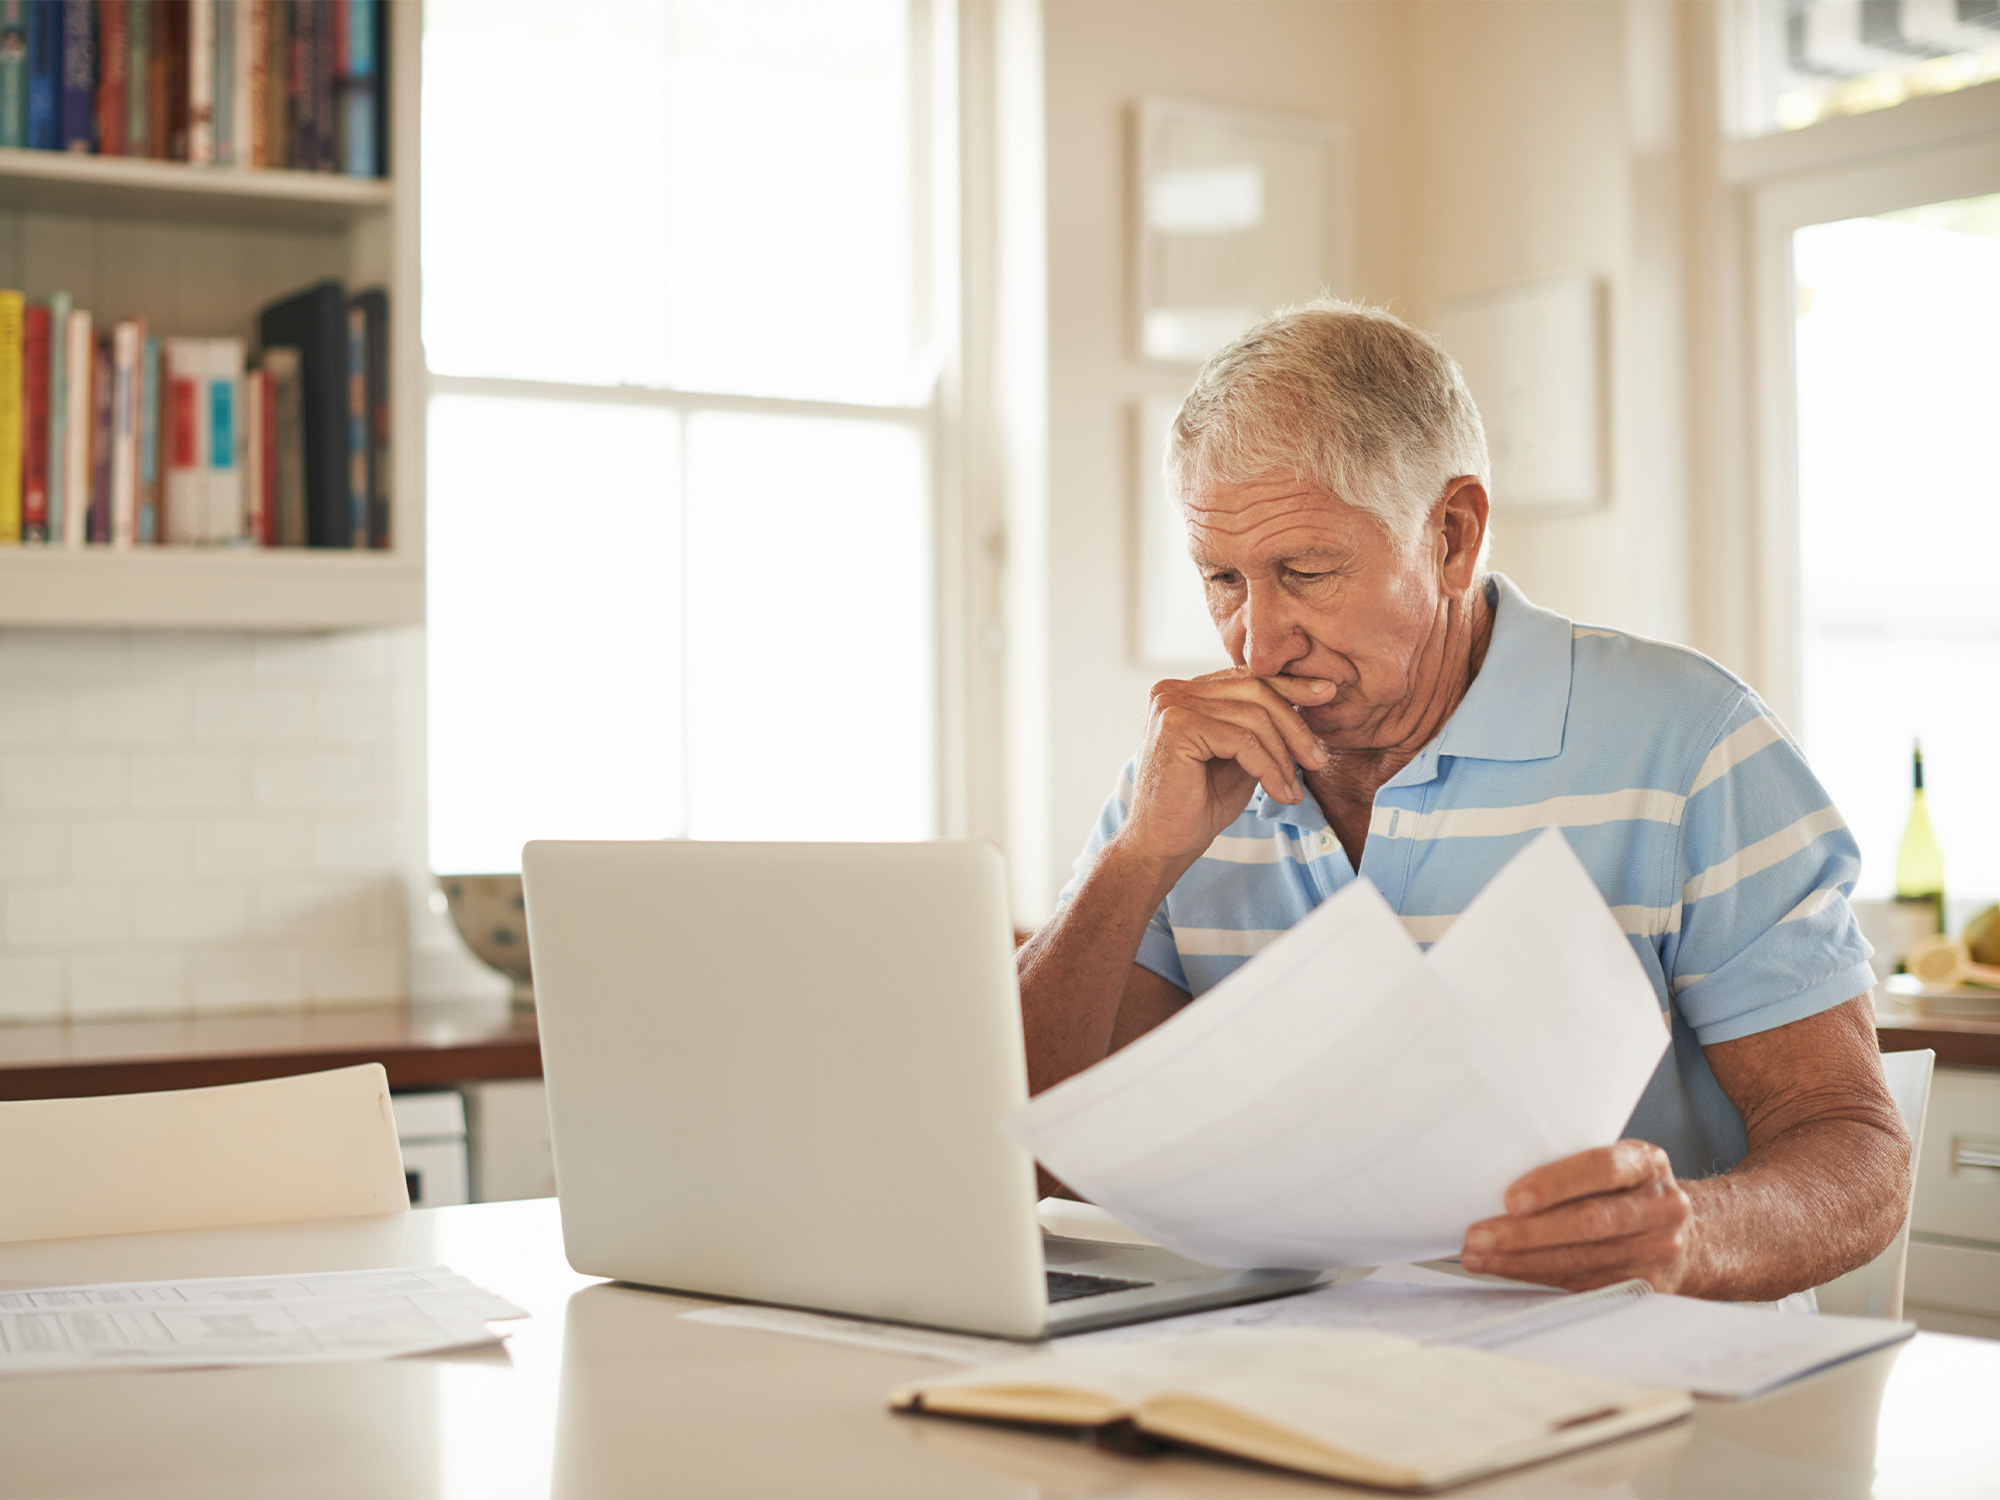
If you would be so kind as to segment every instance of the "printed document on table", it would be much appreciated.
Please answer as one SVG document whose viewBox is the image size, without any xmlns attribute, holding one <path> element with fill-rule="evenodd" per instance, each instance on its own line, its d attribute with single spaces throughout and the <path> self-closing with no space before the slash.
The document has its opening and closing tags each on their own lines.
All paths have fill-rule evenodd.
<svg viewBox="0 0 2000 1500">
<path fill-rule="evenodd" d="M 526 1316 L 523 1311 L 444 1267 L 340 1273 L 34 1288 L 0 1292 L 0 1375 L 103 1369 L 164 1369 L 196 1366 L 285 1364 L 396 1357 L 498 1343 L 486 1320 Z"/>
<path fill-rule="evenodd" d="M 1617 1139 L 1670 1041 L 1659 1003 L 1624 934 L 1559 830 L 1546 830 L 1509 862 L 1426 956 L 1369 882 L 1357 879 L 1199 1001 L 1120 1052 L 1032 1100 L 1004 1125 L 1057 1176 L 1115 1217 L 1185 1255 L 1219 1267 L 1330 1267 L 1418 1261 L 1456 1253 L 1468 1224 L 1501 1213 L 1505 1186 L 1535 1166 Z"/>
</svg>

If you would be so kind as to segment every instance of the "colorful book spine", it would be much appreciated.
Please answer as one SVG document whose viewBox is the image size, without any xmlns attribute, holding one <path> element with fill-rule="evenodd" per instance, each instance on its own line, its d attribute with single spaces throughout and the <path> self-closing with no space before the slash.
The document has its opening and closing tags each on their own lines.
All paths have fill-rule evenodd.
<svg viewBox="0 0 2000 1500">
<path fill-rule="evenodd" d="M 89 520 L 86 541 L 95 544 L 108 544 L 111 539 L 111 452 L 113 389 L 113 369 L 110 335 L 101 335 L 94 339 L 91 351 L 91 431 Z"/>
<path fill-rule="evenodd" d="M 125 120 L 126 154 L 136 157 L 147 157 L 153 155 L 148 104 L 150 40 L 153 7 L 150 0 L 129 0 L 127 7 L 126 33 L 127 41 Z"/>
<path fill-rule="evenodd" d="M 67 539 L 67 409 L 69 388 L 68 367 L 69 326 L 72 301 L 71 293 L 59 290 L 50 297 L 49 454 L 49 540 L 63 544 Z"/>
<path fill-rule="evenodd" d="M 189 0 L 187 11 L 188 39 L 187 43 L 188 113 L 187 160 L 195 165 L 214 163 L 215 49 L 215 0 Z"/>
<path fill-rule="evenodd" d="M 157 13 L 163 38 L 162 85 L 165 155 L 169 160 L 189 160 L 190 113 L 189 109 L 190 29 L 190 7 L 179 0 L 162 0 L 161 10 Z"/>
<path fill-rule="evenodd" d="M 129 35 L 129 6 L 126 0 L 99 0 L 97 18 L 97 150 L 104 155 L 127 155 Z"/>
<path fill-rule="evenodd" d="M 290 84 L 293 50 L 293 7 L 278 0 L 271 0 L 265 7 L 266 62 L 265 165 L 274 168 L 290 168 L 293 164 L 290 153 Z"/>
<path fill-rule="evenodd" d="M 224 9 L 232 34 L 231 134 L 233 164 L 244 167 L 254 166 L 256 136 L 258 132 L 257 111 L 253 77 L 261 68 L 261 29 L 249 0 L 227 0 Z"/>
<path fill-rule="evenodd" d="M 147 135 L 150 155 L 158 160 L 173 156 L 174 85 L 172 44 L 176 17 L 183 12 L 167 0 L 148 0 L 146 85 Z"/>
<path fill-rule="evenodd" d="M 258 168 L 269 167 L 269 33 L 268 0 L 238 0 L 243 18 L 240 46 L 245 65 L 242 76 L 244 80 L 243 118 L 249 165 Z"/>
<path fill-rule="evenodd" d="M 28 147 L 28 0 L 0 0 L 0 147 L 23 148 Z"/>
<path fill-rule="evenodd" d="M 115 325 L 112 334 L 112 403 L 109 442 L 110 541 L 115 548 L 130 548 L 139 542 L 139 407 L 142 351 L 145 339 L 143 322 L 125 319 Z"/>
<path fill-rule="evenodd" d="M 261 370 L 245 370 L 240 384 L 241 474 L 245 535 L 253 545 L 266 545 L 268 498 L 264 484 L 265 435 L 264 430 L 264 382 Z"/>
<path fill-rule="evenodd" d="M 95 344 L 92 316 L 87 310 L 73 309 L 68 313 L 65 361 L 66 384 L 63 516 L 63 545 L 81 547 L 87 539 L 92 481 L 92 458 L 93 384 Z"/>
<path fill-rule="evenodd" d="M 376 0 L 350 0 L 345 10 L 346 28 L 345 64 L 340 97 L 340 170 L 349 175 L 367 177 L 378 176 L 379 143 L 376 138 L 377 43 L 376 32 L 380 10 Z"/>
<path fill-rule="evenodd" d="M 143 546 L 159 542 L 160 472 L 161 343 L 157 337 L 147 337 L 143 344 L 139 399 L 140 420 L 138 538 Z"/>
<path fill-rule="evenodd" d="M 23 414 L 22 405 L 25 296 L 17 290 L 0 290 L 0 544 L 17 545 L 23 540 L 22 478 L 23 474 Z"/>
<path fill-rule="evenodd" d="M 212 0 L 213 74 L 213 105 L 212 118 L 213 142 L 212 161 L 219 165 L 235 165 L 234 118 L 235 67 L 235 33 L 231 0 Z"/>
<path fill-rule="evenodd" d="M 236 338 L 205 339 L 203 414 L 208 426 L 207 449 L 208 536 L 211 541 L 239 542 L 247 536 L 242 471 L 242 431 L 240 391 L 244 366 L 244 342 Z"/>
<path fill-rule="evenodd" d="M 48 425 L 51 309 L 46 302 L 29 303 L 24 313 L 23 404 L 23 541 L 46 543 L 49 537 L 49 432 Z"/>
<path fill-rule="evenodd" d="M 96 147 L 96 0 L 63 0 L 60 125 L 60 146 L 67 151 L 89 153 Z"/>
<path fill-rule="evenodd" d="M 164 382 L 162 414 L 167 438 L 166 471 L 163 493 L 165 538 L 171 544 L 192 544 L 207 540 L 206 452 L 207 426 L 200 418 L 200 399 L 205 381 L 205 341 L 194 339 L 168 339 L 163 342 Z"/>
<path fill-rule="evenodd" d="M 367 321 L 365 311 L 358 302 L 350 302 L 346 310 L 347 349 L 346 362 L 346 462 L 349 546 L 365 549 L 369 544 L 369 504 L 370 414 L 367 396 Z"/>
<path fill-rule="evenodd" d="M 59 150 L 63 13 L 60 0 L 29 0 L 28 23 L 27 118 L 27 145 L 34 149 Z"/>
</svg>

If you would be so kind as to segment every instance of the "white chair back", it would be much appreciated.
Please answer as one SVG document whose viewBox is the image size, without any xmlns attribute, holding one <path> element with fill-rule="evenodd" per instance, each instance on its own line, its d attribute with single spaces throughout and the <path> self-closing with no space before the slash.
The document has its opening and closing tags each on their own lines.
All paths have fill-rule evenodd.
<svg viewBox="0 0 2000 1500">
<path fill-rule="evenodd" d="M 1909 1203 L 1896 1238 L 1876 1258 L 1817 1290 L 1817 1302 L 1822 1312 L 1894 1319 L 1901 1319 L 1909 1234 Z M 1887 1086 L 1902 1116 L 1912 1141 L 1911 1198 L 1913 1202 L 1935 1057 L 1934 1050 L 1922 1050 L 1885 1053 L 1881 1059 Z"/>
<path fill-rule="evenodd" d="M 0 1102 L 0 1242 L 356 1216 L 406 1210 L 409 1201 L 384 1068 L 373 1063 L 319 1073 L 201 1089 L 94 1097 Z"/>
</svg>

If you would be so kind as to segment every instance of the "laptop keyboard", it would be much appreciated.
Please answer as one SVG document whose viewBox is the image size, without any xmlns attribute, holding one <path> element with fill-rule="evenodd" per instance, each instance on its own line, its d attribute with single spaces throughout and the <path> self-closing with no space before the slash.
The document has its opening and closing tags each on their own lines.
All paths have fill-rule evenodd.
<svg viewBox="0 0 2000 1500">
<path fill-rule="evenodd" d="M 1046 1271 L 1048 1301 L 1054 1303 L 1152 1285 L 1147 1282 L 1055 1271 Z"/>
</svg>

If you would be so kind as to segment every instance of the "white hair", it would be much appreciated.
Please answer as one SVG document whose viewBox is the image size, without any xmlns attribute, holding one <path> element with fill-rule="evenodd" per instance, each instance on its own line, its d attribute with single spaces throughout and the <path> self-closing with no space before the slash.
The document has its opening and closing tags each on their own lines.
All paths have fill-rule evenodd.
<svg viewBox="0 0 2000 1500">
<path fill-rule="evenodd" d="M 1413 544 L 1449 481 L 1465 475 L 1489 482 L 1489 459 L 1481 420 L 1459 368 L 1436 341 L 1385 310 L 1351 302 L 1322 299 L 1278 314 L 1241 335 L 1206 362 L 1172 425 L 1165 462 L 1168 491 L 1181 501 L 1217 483 L 1245 483 L 1277 475 L 1293 475 L 1376 517 L 1399 547 Z"/>
</svg>

